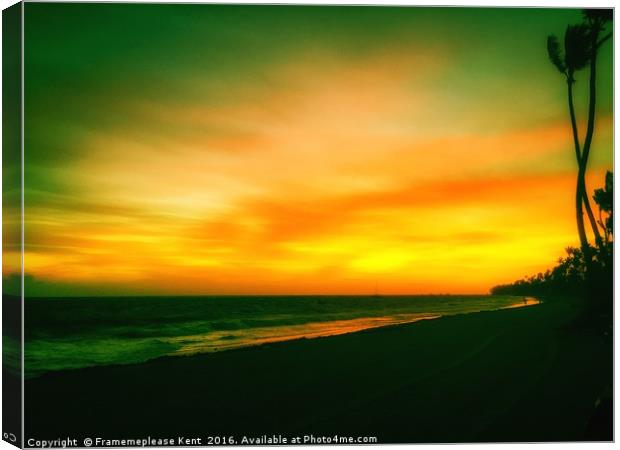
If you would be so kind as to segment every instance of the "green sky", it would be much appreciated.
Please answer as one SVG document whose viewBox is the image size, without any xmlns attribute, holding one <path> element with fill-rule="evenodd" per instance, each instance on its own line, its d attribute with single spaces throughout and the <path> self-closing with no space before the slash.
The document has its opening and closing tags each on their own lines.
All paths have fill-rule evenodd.
<svg viewBox="0 0 620 450">
<path fill-rule="evenodd" d="M 159 103 L 182 105 L 192 103 L 226 104 L 236 100 L 238 90 L 249 84 L 268 96 L 277 80 L 270 79 L 269 68 L 309 54 L 328 54 L 343 64 L 395 49 L 423 53 L 447 60 L 452 69 L 439 79 L 433 80 L 434 87 L 451 100 L 452 108 L 503 109 L 493 122 L 486 119 L 475 125 L 482 131 L 552 119 L 565 112 L 564 92 L 556 87 L 560 79 L 547 62 L 545 39 L 548 34 L 561 35 L 567 24 L 580 21 L 580 11 L 567 9 L 347 7 L 106 4 L 54 4 L 35 3 L 26 5 L 26 67 L 29 167 L 54 167 L 79 156 L 81 149 L 72 143 L 93 128 L 119 130 L 134 128 L 141 115 L 125 107 L 127 99 L 136 98 Z M 600 79 L 599 112 L 611 111 L 611 78 Z M 601 74 L 610 71 L 611 45 L 601 55 Z M 33 173 L 30 181 L 34 184 L 51 182 L 42 180 Z"/>
</svg>

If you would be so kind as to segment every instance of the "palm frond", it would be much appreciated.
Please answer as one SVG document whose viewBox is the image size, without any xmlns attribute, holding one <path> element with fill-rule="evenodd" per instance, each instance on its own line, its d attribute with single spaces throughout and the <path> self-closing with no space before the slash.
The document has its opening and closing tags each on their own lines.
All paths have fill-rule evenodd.
<svg viewBox="0 0 620 450">
<path fill-rule="evenodd" d="M 580 24 L 576 25 L 569 25 L 566 30 L 565 35 L 565 62 L 568 74 L 571 74 L 576 71 L 584 68 L 589 63 L 591 52 L 591 43 L 589 27 L 585 24 Z"/>
<path fill-rule="evenodd" d="M 584 9 L 583 14 L 585 18 L 603 24 L 613 20 L 613 9 L 607 8 L 594 8 L 590 9 Z"/>
<path fill-rule="evenodd" d="M 550 35 L 547 39 L 547 45 L 548 55 L 550 60 L 555 67 L 562 73 L 566 73 L 566 66 L 562 58 L 561 52 L 558 40 L 556 36 Z"/>
</svg>

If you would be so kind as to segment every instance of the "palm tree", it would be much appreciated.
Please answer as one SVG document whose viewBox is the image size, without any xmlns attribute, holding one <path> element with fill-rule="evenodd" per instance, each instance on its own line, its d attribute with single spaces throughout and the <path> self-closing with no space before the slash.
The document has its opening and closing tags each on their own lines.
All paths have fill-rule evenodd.
<svg viewBox="0 0 620 450">
<path fill-rule="evenodd" d="M 584 11 L 584 23 L 568 26 L 565 33 L 564 42 L 564 53 L 562 54 L 558 40 L 555 36 L 549 36 L 547 42 L 548 55 L 554 66 L 565 76 L 568 90 L 568 103 L 576 158 L 578 165 L 578 170 L 576 192 L 576 215 L 578 231 L 582 250 L 586 261 L 590 260 L 591 255 L 583 217 L 583 208 L 585 208 L 597 245 L 601 245 L 602 239 L 597 223 L 588 198 L 585 178 L 594 129 L 596 98 L 596 66 L 598 51 L 602 45 L 611 37 L 611 32 L 601 38 L 608 22 L 612 20 L 612 9 L 592 9 Z M 575 83 L 575 72 L 588 66 L 590 67 L 589 90 L 588 120 L 584 144 L 581 148 L 573 100 L 573 87 Z"/>
<path fill-rule="evenodd" d="M 579 167 L 578 182 L 582 185 L 585 192 L 585 177 L 587 166 L 593 135 L 595 119 L 596 93 L 596 72 L 598 52 L 600 48 L 613 34 L 610 32 L 601 38 L 601 34 L 605 31 L 606 24 L 611 21 L 613 17 L 613 13 L 611 9 L 588 9 L 584 11 L 585 25 L 587 28 L 587 32 L 586 36 L 588 40 L 587 47 L 590 72 L 589 77 L 589 95 L 588 120 L 582 155 L 582 160 Z M 597 244 L 601 244 L 602 238 L 596 227 L 595 235 Z"/>
<path fill-rule="evenodd" d="M 587 66 L 590 56 L 589 45 L 590 41 L 588 25 L 584 24 L 572 25 L 567 27 L 564 38 L 564 51 L 562 55 L 557 37 L 552 35 L 547 38 L 547 47 L 549 58 L 554 65 L 566 78 L 569 111 L 576 157 L 579 170 L 576 191 L 576 219 L 581 246 L 584 253 L 588 253 L 588 244 L 583 215 L 583 207 L 585 206 L 593 231 L 597 236 L 598 228 L 589 201 L 585 184 L 585 177 L 579 177 L 583 164 L 583 158 L 580 143 L 573 98 L 573 87 L 576 81 L 574 76 L 576 71 L 583 69 Z"/>
</svg>

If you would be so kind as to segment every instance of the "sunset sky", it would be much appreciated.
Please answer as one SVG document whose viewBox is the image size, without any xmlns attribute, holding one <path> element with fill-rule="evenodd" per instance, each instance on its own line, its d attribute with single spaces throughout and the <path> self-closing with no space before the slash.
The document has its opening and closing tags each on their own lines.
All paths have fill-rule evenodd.
<svg viewBox="0 0 620 450">
<path fill-rule="evenodd" d="M 263 6 L 64 4 L 27 3 L 25 7 L 25 140 L 26 295 L 197 294 L 372 294 L 377 286 L 382 294 L 451 293 L 486 293 L 489 287 L 549 268 L 569 245 L 578 245 L 574 208 L 575 163 L 566 104 L 566 83 L 546 57 L 546 35 L 562 35 L 567 24 L 580 21 L 580 11 L 549 9 L 483 9 Z M 607 43 L 600 57 L 597 128 L 591 156 L 589 190 L 602 186 L 605 171 L 612 168 L 612 45 Z M 586 71 L 577 74 L 578 104 L 584 137 Z"/>
</svg>

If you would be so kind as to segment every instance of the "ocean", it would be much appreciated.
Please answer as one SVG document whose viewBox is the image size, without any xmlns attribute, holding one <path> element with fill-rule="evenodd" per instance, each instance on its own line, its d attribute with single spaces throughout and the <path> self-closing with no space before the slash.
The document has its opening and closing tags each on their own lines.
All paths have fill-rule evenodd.
<svg viewBox="0 0 620 450">
<path fill-rule="evenodd" d="M 37 377 L 47 372 L 113 364 L 133 364 L 164 356 L 177 356 L 224 351 L 273 342 L 304 338 L 315 338 L 352 332 L 372 328 L 437 318 L 443 316 L 534 305 L 537 300 L 511 296 L 228 296 L 224 297 L 111 297 L 89 298 L 27 298 L 25 308 L 26 329 L 25 336 L 25 373 L 28 378 Z"/>
</svg>

